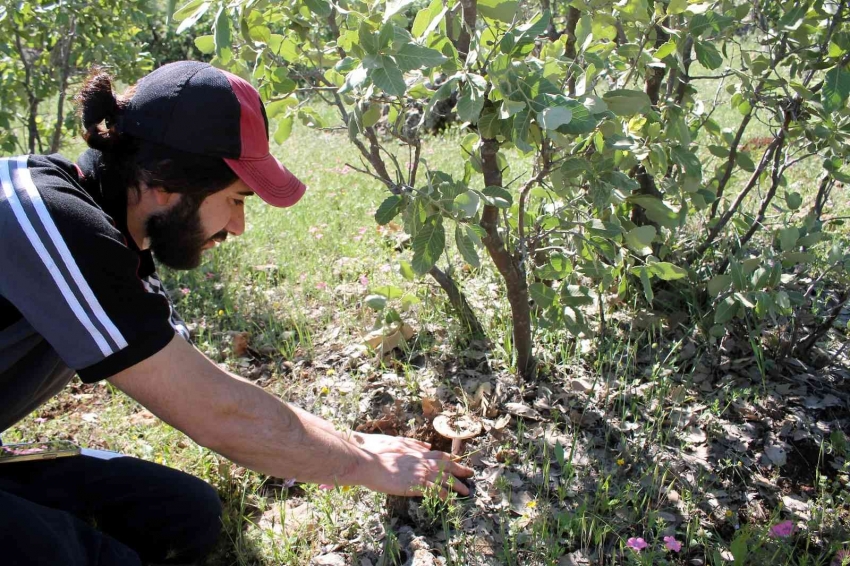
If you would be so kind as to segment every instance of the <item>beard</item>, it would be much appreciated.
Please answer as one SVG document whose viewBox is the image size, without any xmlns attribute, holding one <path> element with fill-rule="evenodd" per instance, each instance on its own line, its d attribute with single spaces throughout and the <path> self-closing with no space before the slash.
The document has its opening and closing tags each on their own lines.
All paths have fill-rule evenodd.
<svg viewBox="0 0 850 566">
<path fill-rule="evenodd" d="M 200 266 L 203 249 L 211 240 L 224 241 L 228 234 L 224 230 L 208 238 L 204 233 L 199 212 L 201 203 L 189 198 L 184 194 L 177 204 L 167 211 L 151 216 L 146 223 L 147 235 L 150 241 L 150 248 L 157 261 L 170 268 L 178 270 L 189 270 Z"/>
</svg>

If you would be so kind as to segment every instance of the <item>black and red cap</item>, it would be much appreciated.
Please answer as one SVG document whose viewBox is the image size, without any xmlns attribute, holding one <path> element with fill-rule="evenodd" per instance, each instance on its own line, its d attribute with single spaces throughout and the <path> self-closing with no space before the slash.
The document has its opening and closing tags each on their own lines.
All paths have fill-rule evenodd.
<svg viewBox="0 0 850 566">
<path fill-rule="evenodd" d="M 146 76 L 140 81 L 118 124 L 120 130 L 132 136 L 186 152 L 219 157 L 262 199 L 273 206 L 286 207 L 295 204 L 304 194 L 306 186 L 269 153 L 268 119 L 258 92 L 251 84 L 237 76 L 202 62 L 183 61 L 165 65 Z"/>
</svg>

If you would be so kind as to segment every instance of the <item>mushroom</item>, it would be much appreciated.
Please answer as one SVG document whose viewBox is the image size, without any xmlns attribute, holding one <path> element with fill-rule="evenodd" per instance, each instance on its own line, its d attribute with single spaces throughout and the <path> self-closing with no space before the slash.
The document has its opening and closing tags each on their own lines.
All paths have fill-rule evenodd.
<svg viewBox="0 0 850 566">
<path fill-rule="evenodd" d="M 481 433 L 482 427 L 480 422 L 467 415 L 447 415 L 443 414 L 434 418 L 433 425 L 437 433 L 446 438 L 452 439 L 451 455 L 455 457 L 462 455 L 464 449 L 465 441 L 476 436 Z"/>
</svg>

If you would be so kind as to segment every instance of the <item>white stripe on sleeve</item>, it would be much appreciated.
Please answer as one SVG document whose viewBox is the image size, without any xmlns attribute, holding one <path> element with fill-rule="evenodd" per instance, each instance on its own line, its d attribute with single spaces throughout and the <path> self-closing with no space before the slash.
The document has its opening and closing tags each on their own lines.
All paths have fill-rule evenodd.
<svg viewBox="0 0 850 566">
<path fill-rule="evenodd" d="M 80 322 L 93 338 L 104 357 L 111 355 L 113 351 L 100 331 L 96 328 L 71 290 L 61 271 L 52 259 L 48 251 L 40 239 L 24 210 L 10 176 L 11 164 L 10 159 L 0 159 L 0 180 L 6 197 L 21 228 L 49 272 L 62 295 Z"/>
<path fill-rule="evenodd" d="M 27 156 L 17 157 L 18 166 L 16 173 L 19 180 L 28 194 L 44 227 L 60 255 L 66 267 L 71 274 L 74 281 L 97 319 L 101 323 L 120 350 L 126 348 L 128 344 L 119 330 L 106 313 L 80 271 L 75 260 L 50 215 L 33 181 L 27 166 Z"/>
</svg>

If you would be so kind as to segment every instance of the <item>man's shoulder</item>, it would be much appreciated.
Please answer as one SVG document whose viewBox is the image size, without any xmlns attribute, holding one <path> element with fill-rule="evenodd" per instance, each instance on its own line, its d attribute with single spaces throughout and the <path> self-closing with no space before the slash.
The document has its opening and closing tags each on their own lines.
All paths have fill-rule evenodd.
<svg viewBox="0 0 850 566">
<path fill-rule="evenodd" d="M 116 225 L 85 186 L 83 173 L 76 164 L 58 154 L 50 155 L 32 155 L 4 158 L 0 158 L 0 179 L 4 188 L 0 193 L 0 217 L 14 218 L 17 222 L 7 224 L 7 228 L 16 225 L 25 228 L 30 217 L 34 220 L 49 215 L 54 222 L 61 227 L 84 231 L 88 229 L 102 230 Z"/>
</svg>

